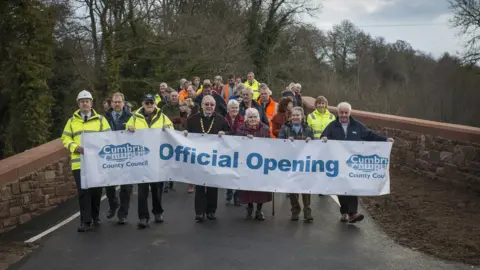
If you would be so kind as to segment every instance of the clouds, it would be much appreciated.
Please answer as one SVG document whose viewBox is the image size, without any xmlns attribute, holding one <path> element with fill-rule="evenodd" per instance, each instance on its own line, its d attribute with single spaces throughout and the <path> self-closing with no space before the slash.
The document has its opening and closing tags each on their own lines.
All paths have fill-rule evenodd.
<svg viewBox="0 0 480 270">
<path fill-rule="evenodd" d="M 352 21 L 355 25 L 373 36 L 383 36 L 388 42 L 394 42 L 399 39 L 408 42 L 416 49 L 430 53 L 437 58 L 445 52 L 455 54 L 462 50 L 462 44 L 460 39 L 456 36 L 457 30 L 451 28 L 448 21 L 451 15 L 448 6 L 447 0 L 313 0 L 322 4 L 322 12 L 315 18 L 307 19 L 306 21 L 314 24 L 318 27 L 326 30 L 346 19 Z"/>
<path fill-rule="evenodd" d="M 440 15 L 450 13 L 448 9 L 448 2 L 445 0 L 398 0 L 392 1 L 391 5 L 379 11 L 371 14 L 371 19 L 378 20 L 376 19 L 385 20 L 399 20 L 403 21 L 407 20 L 412 21 L 421 21 L 419 22 L 429 21 L 434 19 Z"/>
</svg>

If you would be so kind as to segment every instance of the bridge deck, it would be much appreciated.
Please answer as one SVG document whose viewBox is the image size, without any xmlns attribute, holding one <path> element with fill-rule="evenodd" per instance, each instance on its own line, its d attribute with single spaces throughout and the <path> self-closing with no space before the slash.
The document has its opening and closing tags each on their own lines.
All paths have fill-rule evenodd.
<svg viewBox="0 0 480 270">
<path fill-rule="evenodd" d="M 176 190 L 163 196 L 165 224 L 151 224 L 149 229 L 137 230 L 136 194 L 133 195 L 131 208 L 127 224 L 122 226 L 115 223 L 116 219 L 108 220 L 104 217 L 102 226 L 94 231 L 86 233 L 77 233 L 78 218 L 39 240 L 40 247 L 12 267 L 12 269 L 63 269 L 173 269 L 178 270 L 189 269 L 321 269 L 471 269 L 470 266 L 446 263 L 399 246 L 379 231 L 368 216 L 363 222 L 357 225 L 347 225 L 339 222 L 338 205 L 330 196 L 322 197 L 313 196 L 312 206 L 315 220 L 313 224 L 307 224 L 302 221 L 292 222 L 288 219 L 290 206 L 284 194 L 276 194 L 276 217 L 271 217 L 271 203 L 265 205 L 264 211 L 267 220 L 263 222 L 244 220 L 244 208 L 222 204 L 225 190 L 219 190 L 219 199 L 218 220 L 198 224 L 194 222 L 193 203 L 194 195 L 186 193 L 186 185 L 176 183 Z M 101 204 L 103 217 L 109 207 L 105 199 Z M 77 206 L 71 203 L 73 212 Z"/>
</svg>

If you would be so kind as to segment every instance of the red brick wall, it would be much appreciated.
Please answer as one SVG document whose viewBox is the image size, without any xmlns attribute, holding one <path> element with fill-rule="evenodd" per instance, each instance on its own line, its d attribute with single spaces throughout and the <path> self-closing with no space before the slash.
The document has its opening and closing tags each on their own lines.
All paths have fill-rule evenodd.
<svg viewBox="0 0 480 270">
<path fill-rule="evenodd" d="M 8 231 L 14 228 L 18 225 L 29 221 L 34 217 L 42 214 L 54 208 L 60 204 L 76 195 L 76 189 L 71 170 L 68 154 L 63 147 L 60 140 L 56 140 L 25 152 L 0 161 L 0 233 Z"/>
</svg>

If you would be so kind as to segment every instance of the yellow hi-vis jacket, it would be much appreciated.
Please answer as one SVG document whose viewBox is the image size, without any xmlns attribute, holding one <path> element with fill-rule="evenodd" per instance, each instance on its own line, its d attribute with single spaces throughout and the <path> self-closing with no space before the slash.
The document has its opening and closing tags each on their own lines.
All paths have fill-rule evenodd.
<svg viewBox="0 0 480 270">
<path fill-rule="evenodd" d="M 156 113 L 152 118 L 150 125 L 148 125 L 147 121 L 142 113 L 144 108 L 140 108 L 132 115 L 126 124 L 126 128 L 127 130 L 129 126 L 133 126 L 137 129 L 159 128 L 163 128 L 165 126 L 166 128 L 173 129 L 173 124 L 169 118 L 164 114 L 160 111 L 162 110 L 158 108 L 156 108 Z"/>
<path fill-rule="evenodd" d="M 313 129 L 314 134 L 314 138 L 316 139 L 320 138 L 321 135 L 323 131 L 327 126 L 328 124 L 336 119 L 335 115 L 331 114 L 328 109 L 326 109 L 324 114 L 320 113 L 316 108 L 314 111 L 307 116 L 307 122 L 309 126 Z"/>
<path fill-rule="evenodd" d="M 253 100 L 257 100 L 258 99 L 260 95 L 260 91 L 259 88 L 260 84 L 255 78 L 252 84 L 250 84 L 248 80 L 244 82 L 245 86 L 248 88 L 252 89 L 253 93 L 253 97 L 252 98 Z"/>
<path fill-rule="evenodd" d="M 81 141 L 81 136 L 83 133 L 108 131 L 111 130 L 110 126 L 107 119 L 92 109 L 90 119 L 89 117 L 85 123 L 83 118 L 80 114 L 80 110 L 77 110 L 73 115 L 67 122 L 64 129 L 61 139 L 64 146 L 71 154 L 71 166 L 72 170 L 77 170 L 81 169 L 81 154 L 74 151 L 80 145 Z"/>
<path fill-rule="evenodd" d="M 155 102 L 156 106 L 159 102 L 163 101 L 162 100 L 161 96 L 157 93 L 154 97 L 155 98 Z"/>
</svg>

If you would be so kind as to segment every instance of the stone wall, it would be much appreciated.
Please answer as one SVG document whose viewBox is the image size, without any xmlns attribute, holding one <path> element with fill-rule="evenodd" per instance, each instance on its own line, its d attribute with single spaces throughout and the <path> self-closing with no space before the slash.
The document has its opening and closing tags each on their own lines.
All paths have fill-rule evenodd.
<svg viewBox="0 0 480 270">
<path fill-rule="evenodd" d="M 0 234 L 8 231 L 14 228 L 18 225 L 29 221 L 36 216 L 40 215 L 54 208 L 60 204 L 76 195 L 76 189 L 71 170 L 68 154 L 63 148 L 59 139 L 17 155 L 0 161 Z"/>
<path fill-rule="evenodd" d="M 480 190 L 480 128 L 469 127 L 465 126 L 422 120 L 403 117 L 352 110 L 352 116 L 377 132 L 395 139 L 391 156 L 392 166 L 418 173 L 422 175 Z M 309 110 L 313 110 L 314 99 L 310 97 L 304 97 L 304 103 Z M 336 113 L 336 108 L 328 107 L 332 112 Z"/>
<path fill-rule="evenodd" d="M 370 128 L 380 133 L 394 138 L 395 142 L 393 146 L 391 158 L 393 166 L 418 173 L 428 177 L 455 183 L 467 187 L 472 187 L 480 189 L 480 144 L 462 142 L 448 139 L 428 134 L 423 134 L 390 128 L 382 127 L 371 125 L 366 125 Z"/>
</svg>

